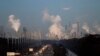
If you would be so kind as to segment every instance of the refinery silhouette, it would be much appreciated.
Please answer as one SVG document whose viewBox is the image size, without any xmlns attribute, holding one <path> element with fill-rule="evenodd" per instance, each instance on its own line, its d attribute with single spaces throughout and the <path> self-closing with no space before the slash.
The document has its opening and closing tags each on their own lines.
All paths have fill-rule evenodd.
<svg viewBox="0 0 100 56">
<path fill-rule="evenodd" d="M 15 56 L 13 55 L 18 56 L 25 56 L 23 55 L 30 56 L 71 56 L 69 55 L 75 56 L 79 56 L 92 55 L 96 56 L 94 55 L 100 55 L 99 52 L 100 48 L 98 48 L 100 45 L 100 40 L 99 42 L 100 36 L 100 35 L 96 33 L 92 33 L 88 32 L 90 31 L 86 25 L 83 27 L 84 28 L 82 29 L 86 31 L 82 31 L 80 30 L 79 23 L 75 23 L 77 24 L 73 24 L 71 28 L 72 28 L 69 32 L 69 30 L 66 25 L 65 29 L 65 33 L 64 31 L 63 35 L 59 35 L 59 31 L 58 30 L 58 34 L 50 33 L 49 34 L 42 32 L 38 30 L 37 32 L 29 32 L 26 27 L 23 27 L 22 30 L 14 31 L 9 31 L 11 32 L 6 31 L 6 29 L 2 26 L 0 26 L 0 50 L 1 48 L 0 53 L 1 51 L 0 55 L 5 56 L 11 56 L 9 55 Z"/>
</svg>

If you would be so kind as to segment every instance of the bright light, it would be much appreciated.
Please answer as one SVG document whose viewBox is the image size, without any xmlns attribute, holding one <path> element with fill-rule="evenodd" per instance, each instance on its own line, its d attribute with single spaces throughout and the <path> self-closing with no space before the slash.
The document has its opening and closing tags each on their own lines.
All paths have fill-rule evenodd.
<svg viewBox="0 0 100 56">
<path fill-rule="evenodd" d="M 20 55 L 20 53 L 11 52 L 7 52 L 7 56 L 11 56 Z"/>
<path fill-rule="evenodd" d="M 32 52 L 33 50 L 33 48 L 29 48 L 29 51 Z"/>
</svg>

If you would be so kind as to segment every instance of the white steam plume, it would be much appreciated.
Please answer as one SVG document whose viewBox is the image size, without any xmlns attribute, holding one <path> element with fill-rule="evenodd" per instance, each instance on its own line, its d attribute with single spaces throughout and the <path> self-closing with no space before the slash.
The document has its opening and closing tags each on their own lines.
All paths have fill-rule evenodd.
<svg viewBox="0 0 100 56">
<path fill-rule="evenodd" d="M 44 20 L 46 20 L 47 22 L 47 20 L 51 22 L 52 24 L 49 28 L 49 32 L 48 36 L 50 37 L 55 36 L 56 38 L 56 36 L 60 39 L 64 34 L 64 28 L 61 24 L 61 17 L 59 15 L 53 16 L 55 15 L 50 15 L 47 10 L 45 12 L 44 10 L 44 15 L 43 16 Z"/>
<path fill-rule="evenodd" d="M 95 25 L 94 27 L 99 33 L 100 31 L 100 26 L 99 25 Z"/>
<path fill-rule="evenodd" d="M 13 29 L 17 32 L 19 29 L 21 24 L 19 19 L 16 19 L 14 15 L 10 15 L 9 18 L 9 20 L 8 21 L 12 29 Z"/>
<path fill-rule="evenodd" d="M 77 32 L 78 25 L 77 24 L 77 23 L 73 24 L 72 23 L 72 28 L 70 34 L 72 34 L 76 32 Z"/>
<path fill-rule="evenodd" d="M 90 33 L 90 30 L 88 25 L 86 24 L 88 23 L 84 23 L 82 27 L 82 29 L 86 31 L 86 33 Z"/>
<path fill-rule="evenodd" d="M 55 24 L 56 23 L 57 24 L 61 24 L 61 17 L 59 15 L 53 16 L 55 15 L 51 15 L 50 18 L 51 18 L 51 22 Z"/>
<path fill-rule="evenodd" d="M 64 27 L 62 26 L 60 22 L 61 20 L 60 16 L 58 14 L 57 16 L 53 16 L 53 18 L 51 18 L 52 24 L 49 29 L 49 33 L 54 35 L 58 37 L 60 40 L 63 35 L 64 35 L 63 30 L 64 32 Z"/>
</svg>

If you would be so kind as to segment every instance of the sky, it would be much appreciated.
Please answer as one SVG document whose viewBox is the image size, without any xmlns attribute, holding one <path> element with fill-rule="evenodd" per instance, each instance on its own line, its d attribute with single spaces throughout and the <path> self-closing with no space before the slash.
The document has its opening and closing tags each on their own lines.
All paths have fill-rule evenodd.
<svg viewBox="0 0 100 56">
<path fill-rule="evenodd" d="M 0 0 L 0 25 L 7 26 L 8 24 L 8 19 L 10 18 L 7 18 L 11 15 L 15 15 L 16 18 L 20 19 L 21 25 L 22 26 L 28 27 L 31 28 L 42 28 L 44 29 L 49 27 L 50 23 L 46 22 L 45 23 L 43 19 L 43 15 L 46 9 L 50 15 L 58 15 L 60 16 L 62 21 L 61 22 L 63 26 L 72 22 L 76 22 L 79 21 L 80 23 L 83 22 L 88 22 L 89 24 L 98 22 L 99 24 L 100 18 L 100 0 Z"/>
</svg>

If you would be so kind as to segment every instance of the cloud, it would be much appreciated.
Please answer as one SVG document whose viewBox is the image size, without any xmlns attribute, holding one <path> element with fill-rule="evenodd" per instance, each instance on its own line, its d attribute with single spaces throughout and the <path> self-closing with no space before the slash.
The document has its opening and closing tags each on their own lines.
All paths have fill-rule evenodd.
<svg viewBox="0 0 100 56">
<path fill-rule="evenodd" d="M 71 9 L 69 8 L 63 8 L 63 10 L 67 10 L 66 11 Z"/>
<path fill-rule="evenodd" d="M 50 15 L 47 9 L 45 9 L 43 13 L 43 21 L 50 21 L 52 23 L 57 23 L 61 21 L 61 19 L 59 15 Z"/>
<path fill-rule="evenodd" d="M 61 17 L 59 15 L 53 16 L 55 15 L 51 15 L 50 18 L 51 22 L 54 23 L 60 23 L 61 21 Z"/>
</svg>

